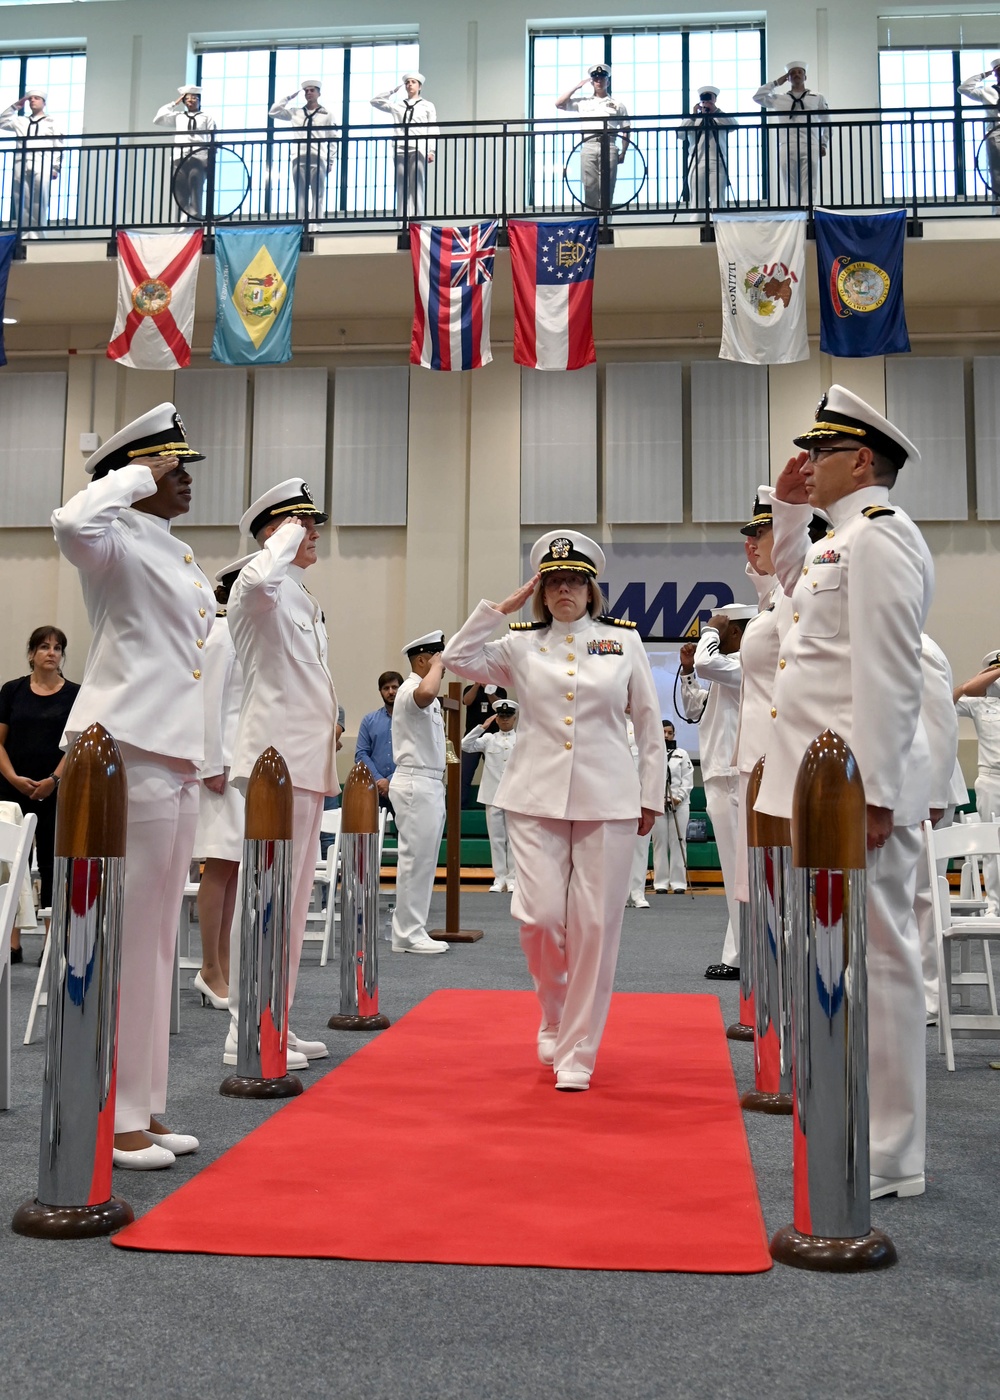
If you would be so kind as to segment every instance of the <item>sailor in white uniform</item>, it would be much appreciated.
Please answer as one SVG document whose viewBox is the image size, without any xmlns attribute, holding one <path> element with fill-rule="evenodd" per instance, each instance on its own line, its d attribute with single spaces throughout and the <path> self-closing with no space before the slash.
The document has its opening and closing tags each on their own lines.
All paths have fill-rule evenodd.
<svg viewBox="0 0 1000 1400">
<path fill-rule="evenodd" d="M 411 664 L 411 673 L 397 691 L 392 715 L 392 746 L 396 767 L 388 788 L 398 835 L 396 902 L 392 922 L 391 946 L 393 952 L 431 955 L 448 952 L 448 943 L 431 938 L 426 930 L 445 819 L 445 795 L 443 782 L 446 759 L 444 723 L 438 695 L 444 670 L 442 658 L 444 633 L 436 630 L 410 641 L 403 649 Z"/>
<path fill-rule="evenodd" d="M 978 741 L 978 770 L 975 785 L 977 811 L 982 821 L 1000 820 L 1000 652 L 992 650 L 983 657 L 979 673 L 954 689 L 954 700 L 958 716 L 971 719 L 975 727 Z M 989 915 L 996 917 L 1000 912 L 1000 861 L 991 857 L 983 860 L 983 873 Z"/>
<path fill-rule="evenodd" d="M 988 110 L 985 119 L 986 129 L 985 144 L 991 189 L 995 200 L 1000 199 L 1000 54 L 990 59 L 988 71 L 969 77 L 959 84 L 958 90 L 962 95 L 982 104 Z"/>
<path fill-rule="evenodd" d="M 190 464 L 204 458 L 187 444 L 185 429 L 173 404 L 164 402 L 112 436 L 86 463 L 92 482 L 51 515 L 59 550 L 78 569 L 93 635 L 81 686 L 63 736 L 67 747 L 95 721 L 103 725 L 122 749 L 128 788 L 128 818 L 120 977 L 114 1165 L 148 1170 L 170 1166 L 177 1155 L 197 1149 L 197 1138 L 170 1132 L 162 1120 L 166 1105 L 171 989 L 180 910 L 192 855 L 198 807 L 198 767 L 204 759 L 203 651 L 215 616 L 211 585 L 194 560 L 190 547 L 170 533 L 171 520 L 189 511 L 191 494 Z"/>
<path fill-rule="evenodd" d="M 475 726 L 462 740 L 462 752 L 483 753 L 483 774 L 479 789 L 479 801 L 485 805 L 494 879 L 490 892 L 515 892 L 516 874 L 508 840 L 504 810 L 495 803 L 496 793 L 517 739 L 515 726 L 519 707 L 516 701 L 503 698 L 492 703 L 494 714 L 485 724 Z"/>
<path fill-rule="evenodd" d="M 687 162 L 686 167 L 689 204 L 698 209 L 721 208 L 726 204 L 730 183 L 727 155 L 729 133 L 738 126 L 735 118 L 719 110 L 717 104 L 720 88 L 706 83 L 699 88 L 699 100 L 691 117 L 684 122 L 678 131 L 678 136 L 687 141 Z"/>
<path fill-rule="evenodd" d="M 576 114 L 585 124 L 580 157 L 580 175 L 583 191 L 583 203 L 590 211 L 604 207 L 602 178 L 605 150 L 607 157 L 607 203 L 612 205 L 619 166 L 624 159 L 631 140 L 629 114 L 626 105 L 610 96 L 611 66 L 602 62 L 590 66 L 583 78 L 556 101 L 556 108 Z M 592 87 L 590 95 L 579 97 L 574 95 L 587 85 Z"/>
<path fill-rule="evenodd" d="M 321 219 L 325 214 L 327 178 L 334 166 L 339 126 L 329 109 L 320 101 L 321 85 L 319 78 L 302 78 L 301 90 L 305 99 L 304 105 L 292 107 L 299 90 L 275 102 L 269 110 L 268 116 L 275 121 L 290 124 L 289 133 L 279 132 L 279 139 L 293 143 L 292 172 L 296 203 L 296 216 L 298 220 Z"/>
<path fill-rule="evenodd" d="M 64 153 L 64 132 L 57 122 L 45 111 L 47 94 L 38 88 L 30 88 L 24 95 L 0 113 L 0 130 L 9 131 L 17 138 L 18 153 L 13 166 L 11 222 L 25 229 L 25 238 L 38 238 L 40 229 L 47 224 L 50 192 L 59 177 Z M 28 115 L 20 114 L 27 103 Z"/>
<path fill-rule="evenodd" d="M 542 1064 L 554 1066 L 557 1090 L 588 1090 L 609 1006 L 636 839 L 650 831 L 655 815 L 663 810 L 664 758 L 659 701 L 646 653 L 633 624 L 604 616 L 598 578 L 606 563 L 596 542 L 573 530 L 548 531 L 531 549 L 532 579 L 499 604 L 482 601 L 445 649 L 445 665 L 461 677 L 515 689 L 520 701 L 519 738 L 496 795 L 505 812 L 518 875 L 510 912 L 521 922 L 521 942 L 541 1007 L 538 1054 Z M 536 620 L 513 624 L 497 642 L 490 635 L 531 598 Z M 640 757 L 637 772 L 629 751 L 624 719 L 629 705 Z"/>
<path fill-rule="evenodd" d="M 924 1190 L 926 1104 L 924 987 L 914 905 L 916 868 L 930 796 L 930 757 L 921 718 L 921 632 L 933 591 L 933 566 L 927 546 L 914 523 L 889 501 L 889 491 L 904 463 L 919 463 L 919 453 L 902 432 L 857 396 L 835 384 L 820 402 L 814 425 L 794 441 L 805 451 L 789 460 L 775 485 L 773 564 L 792 606 L 792 624 L 782 642 L 758 810 L 790 819 L 794 786 L 802 758 L 811 741 L 828 726 L 842 737 L 854 753 L 866 794 L 868 863 L 867 901 L 870 1136 L 872 1195 L 918 1195 Z M 832 521 L 826 538 L 811 545 L 806 528 L 816 506 Z"/>
<path fill-rule="evenodd" d="M 315 561 L 319 528 L 329 517 L 317 508 L 301 476 L 282 481 L 256 500 L 240 520 L 241 534 L 252 536 L 262 548 L 242 569 L 231 591 L 228 607 L 229 626 L 244 675 L 244 694 L 234 744 L 230 780 L 243 792 L 259 755 L 271 745 L 280 753 L 289 770 L 293 789 L 292 878 L 288 1005 L 291 1014 L 318 851 L 324 797 L 339 793 L 336 765 L 337 700 L 328 662 L 328 639 L 322 608 L 303 583 L 305 572 Z M 229 1009 L 232 1017 L 223 1057 L 226 1065 L 236 1065 L 240 962 L 239 898 L 230 943 Z M 288 1030 L 288 1068 L 304 1068 L 304 1061 L 328 1055 L 323 1041 L 304 1041 Z"/>
<path fill-rule="evenodd" d="M 398 86 L 377 94 L 371 100 L 371 106 L 392 116 L 403 137 L 395 142 L 395 168 L 396 212 L 409 218 L 420 218 L 424 215 L 427 165 L 435 160 L 434 139 L 438 136 L 435 105 L 422 95 L 424 75 L 416 70 L 404 73 Z M 400 92 L 405 92 L 405 98 L 400 98 Z"/>
<path fill-rule="evenodd" d="M 826 156 L 829 142 L 829 124 L 818 114 L 830 110 L 826 98 L 806 88 L 807 65 L 804 60 L 796 59 L 789 62 L 783 75 L 759 88 L 752 98 L 755 102 L 783 116 L 776 140 L 780 202 L 794 207 L 821 202 L 821 160 Z M 787 82 L 789 91 L 778 92 Z"/>
<path fill-rule="evenodd" d="M 665 813 L 655 818 L 652 835 L 654 890 L 660 892 L 685 893 L 687 886 L 686 856 L 687 852 L 686 832 L 690 814 L 690 798 L 694 783 L 694 768 L 689 753 L 677 745 L 674 724 L 668 720 L 663 723 L 666 766 Z"/>
<path fill-rule="evenodd" d="M 154 125 L 175 129 L 172 177 L 172 191 L 177 204 L 189 220 L 199 220 L 204 217 L 203 200 L 210 148 L 208 144 L 196 142 L 195 133 L 216 132 L 217 124 L 213 115 L 200 109 L 201 87 L 186 85 L 178 88 L 178 97 L 158 109 L 153 120 Z"/>
</svg>

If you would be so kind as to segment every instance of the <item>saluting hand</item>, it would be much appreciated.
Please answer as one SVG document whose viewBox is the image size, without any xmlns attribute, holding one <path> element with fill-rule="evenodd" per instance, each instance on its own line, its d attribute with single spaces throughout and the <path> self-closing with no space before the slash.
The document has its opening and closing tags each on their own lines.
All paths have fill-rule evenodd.
<svg viewBox="0 0 1000 1400">
<path fill-rule="evenodd" d="M 135 458 L 133 464 L 147 466 L 150 470 L 153 477 L 157 482 L 181 464 L 178 456 L 165 456 Z"/>
<path fill-rule="evenodd" d="M 775 498 L 788 504 L 809 504 L 809 499 L 806 489 L 806 479 L 803 474 L 802 469 L 808 460 L 808 452 L 803 451 L 790 458 L 775 483 Z"/>
<path fill-rule="evenodd" d="M 528 601 L 540 579 L 540 573 L 536 573 L 534 576 L 502 602 L 492 605 L 495 609 L 505 615 L 509 615 L 518 611 Z"/>
</svg>

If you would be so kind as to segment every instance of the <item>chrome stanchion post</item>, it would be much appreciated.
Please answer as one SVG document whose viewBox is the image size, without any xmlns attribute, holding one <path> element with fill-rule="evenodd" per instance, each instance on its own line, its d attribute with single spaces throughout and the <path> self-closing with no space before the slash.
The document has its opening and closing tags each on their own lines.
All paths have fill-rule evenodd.
<svg viewBox="0 0 1000 1400">
<path fill-rule="evenodd" d="M 748 905 L 740 901 L 739 908 L 738 947 L 739 957 L 739 1008 L 738 1021 L 727 1027 L 726 1036 L 730 1040 L 752 1041 L 754 1034 L 753 947 Z"/>
<path fill-rule="evenodd" d="M 240 1005 L 237 1044 L 237 1072 L 223 1080 L 219 1094 L 236 1097 L 263 1098 L 294 1097 L 302 1092 L 301 1080 L 287 1073 L 289 948 L 291 905 L 293 797 L 290 775 L 282 756 L 271 746 L 258 757 L 246 786 L 245 833 L 240 884 Z"/>
<path fill-rule="evenodd" d="M 792 1113 L 791 1078 L 790 992 L 787 959 L 787 891 L 791 859 L 791 837 L 789 820 L 759 813 L 754 809 L 764 770 L 763 757 L 752 770 L 747 790 L 747 824 L 749 900 L 753 974 L 755 1088 L 742 1096 L 741 1105 L 745 1110 L 781 1114 Z"/>
<path fill-rule="evenodd" d="M 378 927 L 380 886 L 377 788 L 369 770 L 363 763 L 356 763 L 346 781 L 342 796 L 340 852 L 342 874 L 340 988 L 340 1012 L 331 1016 L 328 1023 L 330 1029 L 368 1031 L 389 1028 L 389 1019 L 378 1010 Z M 328 898 L 334 899 L 335 889 L 331 885 Z"/>
<path fill-rule="evenodd" d="M 794 1223 L 777 1232 L 770 1244 L 772 1257 L 799 1268 L 845 1272 L 877 1269 L 896 1263 L 896 1251 L 888 1236 L 870 1226 L 870 1196 L 866 947 L 866 810 L 864 789 L 853 753 L 839 736 L 827 729 L 808 747 L 798 773 L 793 799 L 791 909 L 794 1141 L 793 1149 Z"/>
<path fill-rule="evenodd" d="M 20 1206 L 12 1220 L 14 1232 L 39 1238 L 87 1238 L 109 1234 L 133 1221 L 132 1207 L 111 1194 L 115 1106 L 118 999 L 128 797 L 123 760 L 116 742 L 100 724 L 94 724 L 77 739 L 65 763 L 57 810 L 46 1046 L 37 1198 Z"/>
</svg>

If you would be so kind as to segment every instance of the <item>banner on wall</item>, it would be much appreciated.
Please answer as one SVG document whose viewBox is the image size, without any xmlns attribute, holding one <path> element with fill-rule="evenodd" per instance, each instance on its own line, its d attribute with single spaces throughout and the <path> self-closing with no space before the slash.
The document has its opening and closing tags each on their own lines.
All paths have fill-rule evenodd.
<svg viewBox="0 0 1000 1400">
<path fill-rule="evenodd" d="M 12 234 L 0 237 L 0 366 L 6 365 L 7 361 L 5 352 L 3 328 L 3 316 L 6 299 L 9 274 L 12 260 L 18 236 Z"/>
<path fill-rule="evenodd" d="M 216 324 L 210 357 L 222 363 L 238 365 L 267 365 L 284 363 L 292 358 L 291 333 L 294 291 L 302 234 L 301 225 L 216 231 Z"/>
<path fill-rule="evenodd" d="M 597 218 L 562 221 L 511 221 L 508 226 L 514 298 L 514 362 L 540 370 L 576 370 L 596 361 L 592 322 L 592 310 L 598 230 Z"/>
<path fill-rule="evenodd" d="M 816 209 L 815 224 L 821 322 L 820 351 L 836 356 L 857 358 L 910 352 L 903 300 L 903 261 L 907 215 L 905 209 L 862 215 L 844 215 Z"/>
<path fill-rule="evenodd" d="M 785 364 L 809 359 L 805 297 L 805 211 L 777 215 L 717 214 L 713 216 L 721 279 L 723 324 L 719 358 L 753 364 Z"/>
<path fill-rule="evenodd" d="M 202 247 L 202 232 L 180 234 L 166 233 L 143 234 L 124 231 L 117 233 L 118 265 L 118 293 L 116 321 L 106 356 L 128 367 L 145 370 L 174 370 L 190 366 L 197 279 Z"/>
<path fill-rule="evenodd" d="M 414 318 L 411 342 L 410 362 L 433 370 L 458 371 L 477 369 L 491 362 L 490 322 L 497 225 L 495 221 L 458 227 L 435 227 L 421 222 L 410 224 L 410 243 L 414 282 Z"/>
</svg>

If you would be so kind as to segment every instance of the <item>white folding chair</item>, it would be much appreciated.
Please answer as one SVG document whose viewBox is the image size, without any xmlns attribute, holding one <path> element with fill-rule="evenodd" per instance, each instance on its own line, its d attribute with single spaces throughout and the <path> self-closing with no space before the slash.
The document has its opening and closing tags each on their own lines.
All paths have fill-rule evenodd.
<svg viewBox="0 0 1000 1400">
<path fill-rule="evenodd" d="M 340 918 L 336 908 L 336 893 L 340 854 L 341 808 L 324 810 L 321 821 L 321 833 L 334 836 L 334 840 L 328 849 L 326 857 L 318 859 L 315 873 L 311 906 L 306 916 L 304 941 L 317 941 L 322 944 L 320 966 L 327 966 L 334 922 Z"/>
<path fill-rule="evenodd" d="M 11 1071 L 10 986 L 10 939 L 30 856 L 37 818 L 34 813 L 28 813 L 18 825 L 4 821 L 0 822 L 0 863 L 5 869 L 6 883 L 0 886 L 0 1109 L 5 1110 L 10 1107 Z"/>
<path fill-rule="evenodd" d="M 939 1048 L 944 1050 L 949 1072 L 955 1069 L 953 1042 L 954 1038 L 1000 1038 L 1000 1025 L 990 950 L 990 940 L 1000 940 L 1000 918 L 987 915 L 964 916 L 953 913 L 947 877 L 936 874 L 938 861 L 973 855 L 980 857 L 1000 855 L 1000 824 L 994 822 L 961 824 L 935 831 L 928 821 L 923 826 L 926 844 L 929 870 L 934 873 L 931 880 L 931 903 L 937 949 L 940 990 Z M 984 963 L 983 972 L 972 971 L 965 959 L 957 972 L 953 966 L 953 951 L 977 942 L 981 944 Z M 984 1016 L 967 1010 L 967 989 L 974 986 L 985 987 L 990 1012 Z M 952 1004 L 955 991 L 963 994 L 963 1005 L 956 1011 Z"/>
<path fill-rule="evenodd" d="M 27 1046 L 32 1043 L 39 1008 L 47 1008 L 47 983 L 51 946 L 50 934 L 51 930 L 51 907 L 37 911 L 38 921 L 44 923 L 45 939 L 31 1004 L 23 1043 Z"/>
</svg>

